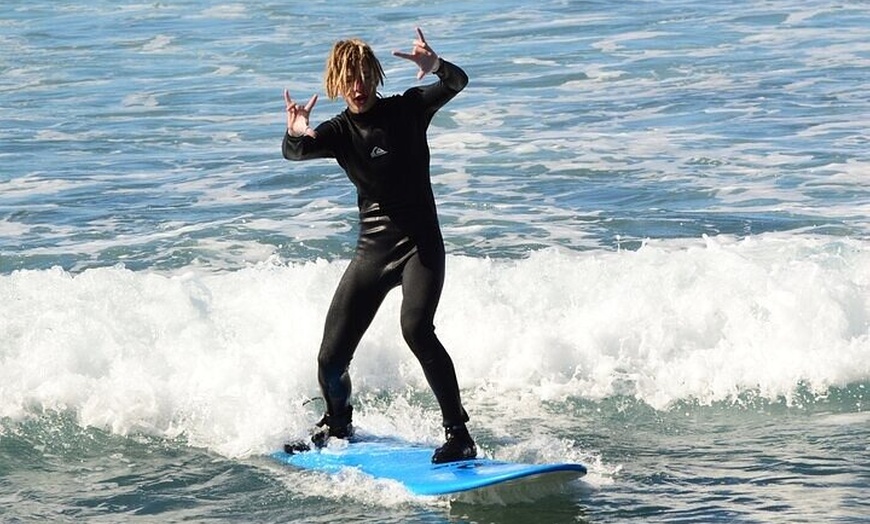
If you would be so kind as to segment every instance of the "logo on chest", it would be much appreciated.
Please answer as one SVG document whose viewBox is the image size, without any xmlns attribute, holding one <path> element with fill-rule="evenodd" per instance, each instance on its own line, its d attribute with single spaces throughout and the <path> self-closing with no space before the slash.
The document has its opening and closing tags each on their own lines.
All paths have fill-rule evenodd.
<svg viewBox="0 0 870 524">
<path fill-rule="evenodd" d="M 370 155 L 370 157 L 374 159 L 375 158 L 381 157 L 388 154 L 388 151 L 385 150 L 378 146 L 376 146 L 371 150 Z"/>
</svg>

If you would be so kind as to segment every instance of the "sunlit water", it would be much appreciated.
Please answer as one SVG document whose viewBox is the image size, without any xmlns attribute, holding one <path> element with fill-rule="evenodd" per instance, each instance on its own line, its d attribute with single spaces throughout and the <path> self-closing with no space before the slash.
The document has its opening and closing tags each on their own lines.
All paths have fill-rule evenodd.
<svg viewBox="0 0 870 524">
<path fill-rule="evenodd" d="M 811 2 L 402 2 L 216 3 L 190 2 L 3 3 L 0 13 L 0 521 L 137 521 L 316 522 L 626 522 L 860 522 L 870 515 L 870 410 L 870 134 L 870 5 Z M 485 455 L 507 460 L 584 462 L 591 473 L 564 492 L 506 505 L 484 499 L 422 499 L 354 472 L 336 478 L 290 470 L 263 457 L 289 437 L 302 435 L 317 416 L 315 358 L 327 304 L 355 245 L 355 194 L 334 162 L 289 163 L 280 158 L 285 87 L 301 98 L 320 91 L 324 58 L 335 39 L 360 35 L 373 45 L 387 69 L 386 95 L 416 84 L 414 67 L 388 52 L 409 47 L 419 24 L 435 50 L 468 71 L 470 86 L 439 113 L 430 129 L 433 181 L 448 250 L 448 277 L 437 321 L 439 334 L 455 360 L 473 431 Z M 424 379 L 398 332 L 398 293 L 389 297 L 353 362 L 358 427 L 435 446 L 441 438 L 437 411 Z M 327 119 L 343 108 L 321 96 L 313 120 Z"/>
</svg>

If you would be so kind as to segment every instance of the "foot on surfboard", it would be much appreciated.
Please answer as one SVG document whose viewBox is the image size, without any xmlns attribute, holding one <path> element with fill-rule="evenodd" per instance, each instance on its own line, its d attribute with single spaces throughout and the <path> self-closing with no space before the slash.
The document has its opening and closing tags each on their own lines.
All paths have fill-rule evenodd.
<svg viewBox="0 0 870 524">
<path fill-rule="evenodd" d="M 460 425 L 450 426 L 445 427 L 446 441 L 444 445 L 436 449 L 432 457 L 432 463 L 438 464 L 463 460 L 474 459 L 477 455 L 477 451 L 476 446 L 467 429 L 464 423 Z"/>
<path fill-rule="evenodd" d="M 333 437 L 343 439 L 349 439 L 353 437 L 354 433 L 354 429 L 351 422 L 352 414 L 352 406 L 349 406 L 347 411 L 339 417 L 328 413 L 324 414 L 320 421 L 315 424 L 309 441 L 301 440 L 284 444 L 284 451 L 289 454 L 299 453 L 309 451 L 314 447 L 319 448 L 326 447 L 329 438 Z"/>
</svg>

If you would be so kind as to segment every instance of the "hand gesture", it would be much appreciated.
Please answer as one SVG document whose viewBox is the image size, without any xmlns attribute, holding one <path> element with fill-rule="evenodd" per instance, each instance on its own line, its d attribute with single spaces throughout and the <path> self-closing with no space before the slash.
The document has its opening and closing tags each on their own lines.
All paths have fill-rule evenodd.
<svg viewBox="0 0 870 524">
<path fill-rule="evenodd" d="M 297 137 L 305 135 L 315 137 L 316 135 L 309 123 L 310 113 L 317 101 L 318 95 L 314 94 L 304 106 L 302 106 L 292 100 L 290 96 L 289 91 L 285 88 L 284 94 L 287 116 L 287 132 L 292 136 Z"/>
<path fill-rule="evenodd" d="M 414 46 L 411 53 L 405 53 L 398 51 L 394 51 L 392 55 L 415 62 L 420 70 L 417 75 L 417 79 L 420 80 L 427 74 L 435 71 L 439 63 L 439 57 L 431 48 L 426 41 L 421 29 L 416 27 L 417 38 L 414 42 Z"/>
</svg>

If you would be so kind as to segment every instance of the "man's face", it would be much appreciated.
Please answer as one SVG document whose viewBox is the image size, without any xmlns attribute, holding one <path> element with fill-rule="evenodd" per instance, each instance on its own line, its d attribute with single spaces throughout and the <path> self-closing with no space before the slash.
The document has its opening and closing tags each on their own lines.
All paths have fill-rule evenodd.
<svg viewBox="0 0 870 524">
<path fill-rule="evenodd" d="M 352 113 L 357 114 L 363 113 L 369 110 L 374 105 L 376 98 L 377 81 L 375 76 L 371 75 L 357 74 L 345 89 L 344 98 L 348 108 Z"/>
</svg>

